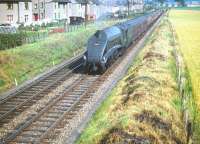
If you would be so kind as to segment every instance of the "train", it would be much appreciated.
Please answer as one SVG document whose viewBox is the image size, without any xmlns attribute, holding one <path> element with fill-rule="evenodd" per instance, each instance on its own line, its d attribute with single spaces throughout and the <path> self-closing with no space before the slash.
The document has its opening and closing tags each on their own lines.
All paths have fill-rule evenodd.
<svg viewBox="0 0 200 144">
<path fill-rule="evenodd" d="M 106 71 L 114 62 L 118 57 L 122 56 L 125 51 L 130 45 L 138 40 L 158 18 L 162 15 L 163 11 L 162 10 L 158 10 L 148 14 L 123 22 L 101 30 L 97 30 L 89 39 L 87 43 L 87 49 L 83 57 L 84 59 L 84 64 L 85 72 L 89 73 L 92 72 L 96 72 L 98 71 L 102 73 Z"/>
</svg>

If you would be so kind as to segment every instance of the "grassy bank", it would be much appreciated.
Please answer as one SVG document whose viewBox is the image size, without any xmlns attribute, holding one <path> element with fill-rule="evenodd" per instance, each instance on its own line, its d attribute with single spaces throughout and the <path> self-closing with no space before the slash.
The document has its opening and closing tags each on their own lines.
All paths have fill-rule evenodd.
<svg viewBox="0 0 200 144">
<path fill-rule="evenodd" d="M 52 35 L 44 40 L 32 44 L 28 44 L 12 49 L 0 51 L 0 93 L 18 84 L 20 84 L 26 80 L 31 78 L 44 71 L 52 66 L 72 57 L 76 54 L 84 50 L 87 40 L 97 29 L 111 25 L 117 22 L 115 21 L 107 21 L 109 22 L 104 22 L 97 24 L 89 25 L 86 29 L 83 27 L 77 31 L 66 33 L 56 34 Z"/>
<path fill-rule="evenodd" d="M 181 102 L 176 81 L 176 71 L 175 60 L 172 55 L 173 45 L 171 44 L 172 34 L 170 30 L 168 22 L 164 19 L 148 41 L 144 49 L 128 72 L 126 77 L 121 80 L 117 86 L 96 112 L 76 143 L 78 144 L 82 143 L 86 144 L 103 143 L 156 143 L 186 143 L 186 137 L 183 124 L 181 118 Z"/>
<path fill-rule="evenodd" d="M 199 142 L 200 138 L 199 136 L 200 134 L 200 76 L 199 78 L 200 72 L 200 58 L 199 60 L 200 54 L 200 11 L 188 10 L 173 10 L 171 11 L 170 12 L 170 19 L 175 30 L 177 34 L 179 47 L 183 55 L 187 68 L 187 76 L 189 80 L 187 83 L 187 88 L 186 92 L 192 89 L 194 100 L 193 97 L 190 101 L 190 105 L 189 105 L 194 121 L 193 120 L 194 126 L 193 128 L 194 132 L 194 140 Z M 195 106 L 197 103 L 197 107 Z"/>
</svg>

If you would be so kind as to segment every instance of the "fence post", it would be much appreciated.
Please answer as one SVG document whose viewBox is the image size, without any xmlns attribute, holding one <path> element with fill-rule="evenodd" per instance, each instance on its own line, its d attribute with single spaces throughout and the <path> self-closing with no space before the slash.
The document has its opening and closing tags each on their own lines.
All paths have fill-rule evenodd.
<svg viewBox="0 0 200 144">
<path fill-rule="evenodd" d="M 16 78 L 14 79 L 15 83 L 15 86 L 18 86 L 18 83 Z"/>
</svg>

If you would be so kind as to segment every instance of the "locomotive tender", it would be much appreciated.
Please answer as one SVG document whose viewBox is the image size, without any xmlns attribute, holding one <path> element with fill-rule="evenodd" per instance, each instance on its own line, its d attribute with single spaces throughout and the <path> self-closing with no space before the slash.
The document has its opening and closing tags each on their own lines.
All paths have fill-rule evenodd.
<svg viewBox="0 0 200 144">
<path fill-rule="evenodd" d="M 87 46 L 87 50 L 84 56 L 85 64 L 84 64 L 86 72 L 94 72 L 98 71 L 103 72 L 113 63 L 113 61 L 123 54 L 124 50 L 130 46 L 132 42 L 134 42 L 143 35 L 145 31 L 147 31 L 150 26 L 161 16 L 162 12 L 163 11 L 156 11 L 151 13 L 125 22 L 106 28 L 102 30 L 98 30 L 94 35 L 89 38 Z"/>
</svg>

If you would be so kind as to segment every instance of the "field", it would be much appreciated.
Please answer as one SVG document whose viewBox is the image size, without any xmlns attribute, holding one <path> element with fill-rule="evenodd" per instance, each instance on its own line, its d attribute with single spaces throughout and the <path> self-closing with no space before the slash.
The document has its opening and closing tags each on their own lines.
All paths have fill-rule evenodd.
<svg viewBox="0 0 200 144">
<path fill-rule="evenodd" d="M 194 95 L 199 108 L 200 108 L 200 11 L 192 10 L 171 10 L 170 13 L 170 19 L 175 29 L 177 34 L 180 47 L 181 50 L 185 60 L 185 62 L 188 68 L 189 73 L 191 78 L 193 90 Z"/>
<path fill-rule="evenodd" d="M 172 24 L 176 32 L 179 48 L 182 53 L 185 63 L 187 67 L 188 74 L 191 81 L 191 85 L 193 94 L 193 100 L 191 100 L 187 103 L 190 103 L 189 106 L 191 116 L 192 114 L 193 124 L 193 138 L 194 142 L 198 143 L 200 140 L 200 136 L 199 138 L 200 132 L 200 58 L 199 60 L 200 54 L 200 11 L 197 11 L 197 9 L 193 9 L 191 10 L 171 10 L 169 14 L 169 17 Z M 190 102 L 193 101 L 195 102 Z"/>
<path fill-rule="evenodd" d="M 168 20 L 165 18 L 146 43 L 146 45 L 129 70 L 126 76 L 122 79 L 96 112 L 77 141 L 75 142 L 78 144 L 96 144 L 129 143 L 152 143 L 156 144 L 165 143 L 186 143 L 186 137 L 184 129 L 184 125 L 181 118 L 181 100 L 179 96 L 178 87 L 176 81 L 176 71 L 175 60 L 172 54 L 173 48 L 173 44 L 170 42 L 173 40 L 173 36 L 169 26 Z"/>
<path fill-rule="evenodd" d="M 200 7 L 176 7 L 178 8 L 174 8 L 177 10 L 200 10 Z"/>
<path fill-rule="evenodd" d="M 58 64 L 63 61 L 70 58 L 84 50 L 86 45 L 87 40 L 95 31 L 97 29 L 111 25 L 112 25 L 118 21 L 108 21 L 97 24 L 88 25 L 86 29 L 84 27 L 76 31 L 67 33 L 54 34 L 50 36 L 44 40 L 31 44 L 27 44 L 13 49 L 5 50 L 0 51 L 0 93 L 5 91 L 33 77 L 51 67 L 54 65 Z"/>
</svg>

